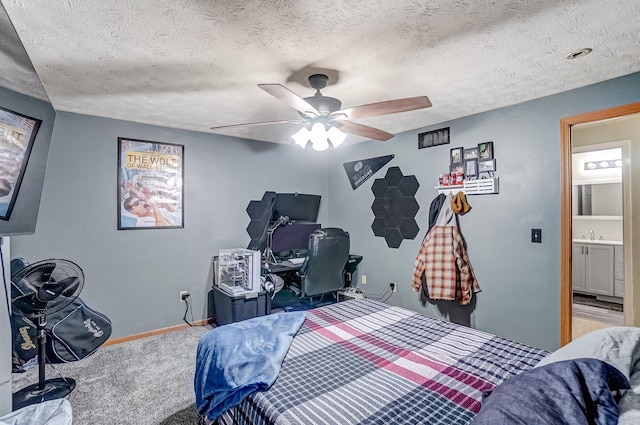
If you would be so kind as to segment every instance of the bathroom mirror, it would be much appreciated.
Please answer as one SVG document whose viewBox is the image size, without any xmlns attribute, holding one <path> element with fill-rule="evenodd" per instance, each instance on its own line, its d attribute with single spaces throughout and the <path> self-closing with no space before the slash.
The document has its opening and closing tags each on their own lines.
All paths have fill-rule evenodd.
<svg viewBox="0 0 640 425">
<path fill-rule="evenodd" d="M 595 184 L 573 185 L 573 216 L 609 216 L 618 217 L 622 216 L 622 183 L 599 183 Z"/>
</svg>

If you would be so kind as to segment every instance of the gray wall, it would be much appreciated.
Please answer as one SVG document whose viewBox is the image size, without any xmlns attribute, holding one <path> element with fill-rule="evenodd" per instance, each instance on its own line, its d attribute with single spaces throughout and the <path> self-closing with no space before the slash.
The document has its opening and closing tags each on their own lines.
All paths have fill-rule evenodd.
<svg viewBox="0 0 640 425">
<path fill-rule="evenodd" d="M 357 272 L 367 275 L 367 286 L 360 286 L 369 294 L 381 294 L 392 280 L 398 283 L 398 292 L 393 295 L 389 302 L 436 317 L 442 317 L 532 345 L 552 350 L 559 346 L 560 313 L 560 118 L 640 101 L 640 73 L 510 107 L 459 119 L 417 131 L 400 134 L 387 143 L 364 143 L 336 151 L 329 171 L 330 217 L 331 224 L 350 230 L 353 251 L 365 257 Z M 460 218 L 461 231 L 467 242 L 470 259 L 482 290 L 477 296 L 475 309 L 465 308 L 451 302 L 422 305 L 411 287 L 413 264 L 428 225 L 428 213 L 431 202 L 437 194 L 437 175 L 446 171 L 449 163 L 449 149 L 462 146 L 468 148 L 486 141 L 493 141 L 500 186 L 500 194 L 467 197 L 473 210 Z M 415 175 L 420 184 L 416 197 L 420 206 L 416 219 L 421 230 L 415 240 L 404 240 L 399 249 L 388 248 L 384 239 L 374 236 L 371 227 L 374 217 L 370 207 L 374 199 L 371 188 L 375 178 L 383 178 L 388 167 L 399 166 L 404 175 Z M 348 183 L 342 164 L 346 162 L 395 153 L 395 158 L 363 185 L 354 191 Z M 422 131 L 440 128 L 450 126 L 451 145 L 417 150 L 417 134 Z M 531 244 L 530 228 L 542 228 L 542 244 Z"/>
<path fill-rule="evenodd" d="M 38 224 L 35 235 L 12 238 L 12 255 L 25 257 L 30 262 L 53 257 L 74 261 L 84 270 L 85 286 L 80 296 L 91 306 L 110 317 L 113 323 L 113 337 L 120 337 L 181 324 L 186 304 L 179 302 L 179 290 L 191 292 L 194 321 L 206 317 L 206 295 L 211 285 L 211 259 L 222 248 L 246 247 L 250 239 L 245 231 L 250 219 L 245 210 L 251 199 L 261 199 L 265 190 L 320 194 L 323 198 L 319 221 L 326 222 L 327 206 L 327 155 L 319 155 L 286 145 L 268 144 L 101 118 L 59 112 L 56 118 Z M 185 229 L 117 230 L 117 140 L 119 136 L 184 145 L 184 215 Z"/>
</svg>

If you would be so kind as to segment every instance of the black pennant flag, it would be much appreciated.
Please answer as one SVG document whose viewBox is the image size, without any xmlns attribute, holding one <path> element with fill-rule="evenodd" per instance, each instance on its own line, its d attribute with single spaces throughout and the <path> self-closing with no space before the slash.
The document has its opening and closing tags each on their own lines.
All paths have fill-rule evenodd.
<svg viewBox="0 0 640 425">
<path fill-rule="evenodd" d="M 378 171 L 386 164 L 393 159 L 396 155 L 389 155 L 385 156 L 372 158 L 349 162 L 343 164 L 353 191 L 361 185 Z"/>
</svg>

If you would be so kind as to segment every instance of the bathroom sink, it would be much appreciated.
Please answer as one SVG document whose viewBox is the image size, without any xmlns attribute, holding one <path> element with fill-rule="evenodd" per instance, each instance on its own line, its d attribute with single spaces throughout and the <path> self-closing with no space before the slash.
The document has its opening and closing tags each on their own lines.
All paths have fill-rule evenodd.
<svg viewBox="0 0 640 425">
<path fill-rule="evenodd" d="M 574 244 L 575 243 L 585 243 L 599 245 L 623 245 L 622 241 L 604 240 L 600 240 L 578 239 L 573 239 Z"/>
</svg>

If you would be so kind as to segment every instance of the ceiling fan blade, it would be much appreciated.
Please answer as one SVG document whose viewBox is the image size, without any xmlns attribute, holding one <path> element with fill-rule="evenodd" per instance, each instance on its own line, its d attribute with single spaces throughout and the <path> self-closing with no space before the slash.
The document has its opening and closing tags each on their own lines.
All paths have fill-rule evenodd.
<svg viewBox="0 0 640 425">
<path fill-rule="evenodd" d="M 331 115 L 336 117 L 344 115 L 349 119 L 356 119 L 372 117 L 397 113 L 427 108 L 433 106 L 427 96 L 419 96 L 417 97 L 413 97 L 380 102 L 358 106 L 333 112 Z"/>
<path fill-rule="evenodd" d="M 257 126 L 265 125 L 282 124 L 298 124 L 306 122 L 306 120 L 299 119 L 301 120 L 283 120 L 273 121 L 259 122 L 239 124 L 228 125 L 212 127 L 210 129 L 214 130 L 230 128 L 238 127 Z"/>
<path fill-rule="evenodd" d="M 321 115 L 319 111 L 305 100 L 287 88 L 279 84 L 258 84 L 258 87 L 300 112 L 307 115 L 312 114 L 319 117 Z"/>
<path fill-rule="evenodd" d="M 395 135 L 376 128 L 353 122 L 344 120 L 335 120 L 334 123 L 338 123 L 337 127 L 343 132 L 381 141 L 386 141 L 394 137 Z"/>
</svg>

